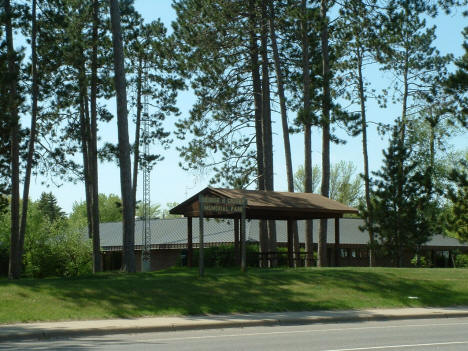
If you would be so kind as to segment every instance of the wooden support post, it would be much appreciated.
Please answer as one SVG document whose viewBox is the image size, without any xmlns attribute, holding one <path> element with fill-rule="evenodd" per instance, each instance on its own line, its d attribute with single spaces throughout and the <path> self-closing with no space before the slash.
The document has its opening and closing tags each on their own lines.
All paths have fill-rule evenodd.
<svg viewBox="0 0 468 351">
<path fill-rule="evenodd" d="M 188 217 L 187 220 L 187 231 L 188 239 L 187 258 L 187 266 L 192 268 L 193 264 L 193 234 L 192 217 Z"/>
<path fill-rule="evenodd" d="M 199 275 L 202 276 L 204 275 L 204 216 L 203 212 L 204 206 L 203 201 L 203 197 L 201 194 L 199 197 Z"/>
<path fill-rule="evenodd" d="M 334 263 L 335 267 L 338 267 L 339 265 L 340 249 L 340 219 L 341 218 L 337 217 L 335 219 L 335 242 Z"/>
<path fill-rule="evenodd" d="M 240 258 L 241 254 L 240 249 L 240 245 L 239 226 L 239 221 L 241 221 L 237 218 L 234 218 L 234 248 L 236 264 L 240 264 Z"/>
<path fill-rule="evenodd" d="M 293 244 L 294 262 L 294 266 L 296 267 L 300 267 L 301 265 L 300 246 L 299 238 L 297 221 L 295 219 L 293 222 Z"/>
<path fill-rule="evenodd" d="M 246 271 L 246 201 L 244 198 L 243 201 L 241 216 L 240 230 L 241 248 L 241 271 L 244 272 Z"/>
<path fill-rule="evenodd" d="M 289 267 L 294 267 L 293 254 L 293 236 L 294 226 L 293 228 L 294 223 L 291 219 L 287 219 L 287 233 L 288 261 Z"/>
</svg>

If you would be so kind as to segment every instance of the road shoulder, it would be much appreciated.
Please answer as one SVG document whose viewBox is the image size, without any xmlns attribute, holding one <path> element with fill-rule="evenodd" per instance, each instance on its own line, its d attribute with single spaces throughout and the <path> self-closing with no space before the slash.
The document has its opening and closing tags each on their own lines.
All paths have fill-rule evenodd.
<svg viewBox="0 0 468 351">
<path fill-rule="evenodd" d="M 116 319 L 31 323 L 0 325 L 0 341 L 79 336 L 101 335 L 127 333 L 155 332 L 185 330 L 208 329 L 238 327 L 283 325 L 297 325 L 319 323 L 356 322 L 362 321 L 445 318 L 468 317 L 468 306 L 461 307 L 429 308 L 369 309 L 362 310 L 291 312 L 261 313 L 222 315 L 167 317 L 153 317 L 129 319 Z"/>
</svg>

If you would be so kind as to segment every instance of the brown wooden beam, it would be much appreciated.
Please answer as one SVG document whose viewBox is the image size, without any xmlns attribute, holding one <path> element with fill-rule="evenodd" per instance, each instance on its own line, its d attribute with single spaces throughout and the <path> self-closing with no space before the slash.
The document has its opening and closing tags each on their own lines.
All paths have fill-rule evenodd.
<svg viewBox="0 0 468 351">
<path fill-rule="evenodd" d="M 241 253 L 240 250 L 240 242 L 239 231 L 240 219 L 236 218 L 234 220 L 234 241 L 235 255 L 236 263 L 239 264 L 240 264 Z"/>
<path fill-rule="evenodd" d="M 192 261 L 193 259 L 193 232 L 192 221 L 192 217 L 188 217 L 187 220 L 187 226 L 188 242 L 187 259 L 187 263 L 188 267 L 192 267 L 193 263 Z"/>
<path fill-rule="evenodd" d="M 246 256 L 246 207 L 247 201 L 243 198 L 242 212 L 241 214 L 240 225 L 241 257 L 241 270 L 242 272 L 246 272 L 247 267 Z"/>
<path fill-rule="evenodd" d="M 335 219 L 335 242 L 334 263 L 335 267 L 338 267 L 339 265 L 340 249 L 340 219 L 341 218 L 337 217 Z"/>
<path fill-rule="evenodd" d="M 293 228 L 294 223 L 293 220 L 288 219 L 287 222 L 287 236 L 288 256 L 288 261 L 289 267 L 294 267 L 293 252 L 293 234 L 294 226 Z"/>
<path fill-rule="evenodd" d="M 246 219 L 273 220 L 286 220 L 290 219 L 294 220 L 323 219 L 341 217 L 344 212 L 340 212 L 334 211 L 327 212 L 323 211 L 319 212 L 304 212 L 300 210 L 294 211 L 282 211 L 281 208 L 278 208 L 273 211 L 269 210 L 246 210 Z M 239 213 L 223 214 L 207 213 L 203 213 L 204 218 L 234 219 L 239 217 Z M 199 217 L 200 213 L 199 211 L 187 211 L 182 214 L 186 217 Z"/>
</svg>

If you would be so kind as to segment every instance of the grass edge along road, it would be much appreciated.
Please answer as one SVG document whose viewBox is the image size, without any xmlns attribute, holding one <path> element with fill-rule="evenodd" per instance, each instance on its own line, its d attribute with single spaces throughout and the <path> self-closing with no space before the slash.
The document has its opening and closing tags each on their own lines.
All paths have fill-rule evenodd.
<svg viewBox="0 0 468 351">
<path fill-rule="evenodd" d="M 378 308 L 455 306 L 468 305 L 468 269 L 362 268 L 345 268 L 251 269 L 244 275 L 236 269 L 207 269 L 206 276 L 199 278 L 197 269 L 173 268 L 167 270 L 147 273 L 125 274 L 112 272 L 72 279 L 59 278 L 39 279 L 25 279 L 18 281 L 0 280 L 0 323 L 115 318 L 126 318 L 150 316 L 219 314 L 224 313 L 266 312 Z"/>
</svg>

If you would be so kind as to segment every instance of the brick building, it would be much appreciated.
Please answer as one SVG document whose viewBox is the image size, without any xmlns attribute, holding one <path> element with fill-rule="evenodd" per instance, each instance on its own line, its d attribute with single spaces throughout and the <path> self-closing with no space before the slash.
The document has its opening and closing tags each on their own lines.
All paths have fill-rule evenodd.
<svg viewBox="0 0 468 351">
<path fill-rule="evenodd" d="M 151 219 L 151 269 L 155 270 L 167 268 L 181 263 L 187 247 L 187 218 L 180 218 L 176 219 Z M 362 219 L 340 218 L 339 266 L 368 266 L 368 251 L 367 247 L 369 240 L 368 233 L 360 231 L 359 227 L 363 225 Z M 468 244 L 462 244 L 458 240 L 440 235 L 434 235 L 432 239 L 423 246 L 423 255 L 436 267 L 452 267 L 454 253 L 468 253 Z M 104 270 L 119 269 L 121 262 L 122 240 L 122 223 L 104 223 L 100 225 L 101 245 L 104 255 Z M 204 219 L 204 239 L 205 247 L 234 244 L 234 219 Z M 143 223 L 142 221 L 137 220 L 135 224 L 135 247 L 137 258 L 137 270 L 141 269 L 141 262 Z M 246 222 L 246 241 L 251 244 L 259 244 L 259 220 L 251 220 Z M 333 265 L 335 252 L 334 248 L 335 240 L 335 220 L 331 218 L 328 222 L 328 255 L 329 265 Z M 287 228 L 286 221 L 276 220 L 278 247 L 287 247 Z M 192 223 L 194 249 L 198 247 L 199 231 L 198 220 Z M 298 221 L 299 240 L 302 247 L 305 241 L 304 237 L 305 221 Z M 377 255 L 377 266 L 391 266 L 391 258 Z M 314 220 L 314 246 L 317 251 L 318 229 L 319 220 Z M 404 266 L 411 266 L 411 260 L 414 256 L 414 252 L 406 252 L 404 260 Z"/>
</svg>

